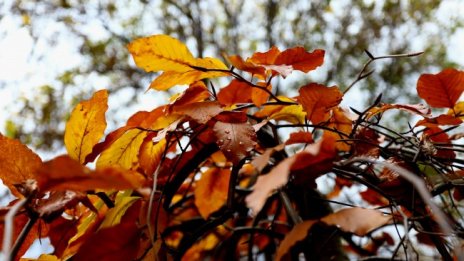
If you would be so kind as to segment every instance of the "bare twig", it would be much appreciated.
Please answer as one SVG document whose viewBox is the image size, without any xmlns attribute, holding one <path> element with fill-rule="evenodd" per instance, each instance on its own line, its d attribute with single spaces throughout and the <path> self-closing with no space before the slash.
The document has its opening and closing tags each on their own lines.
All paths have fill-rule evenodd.
<svg viewBox="0 0 464 261">
<path fill-rule="evenodd" d="M 14 219 L 16 215 L 23 206 L 27 203 L 28 199 L 25 198 L 20 200 L 14 205 L 13 205 L 6 215 L 5 220 L 5 225 L 3 239 L 3 243 L 2 252 L 0 260 L 12 260 L 11 253 L 11 248 L 13 240 L 14 226 Z"/>
<path fill-rule="evenodd" d="M 369 60 L 365 63 L 362 69 L 358 74 L 356 79 L 343 91 L 343 94 L 346 94 L 356 83 L 369 76 L 375 71 L 371 70 L 367 72 L 366 71 L 368 67 L 373 61 L 382 59 L 393 58 L 411 57 L 420 55 L 424 53 L 425 52 L 419 52 L 403 54 L 396 54 L 381 56 L 374 57 L 369 51 L 365 50 L 366 54 L 369 56 Z"/>
</svg>

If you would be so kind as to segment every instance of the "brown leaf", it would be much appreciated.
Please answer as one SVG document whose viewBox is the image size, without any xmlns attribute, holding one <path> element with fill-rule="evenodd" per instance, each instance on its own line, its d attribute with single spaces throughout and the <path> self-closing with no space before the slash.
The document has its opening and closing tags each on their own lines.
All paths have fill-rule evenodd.
<svg viewBox="0 0 464 261">
<path fill-rule="evenodd" d="M 352 144 L 342 140 L 347 139 L 352 130 L 353 122 L 352 117 L 348 111 L 340 107 L 338 107 L 332 110 L 332 115 L 329 121 L 328 127 L 336 131 L 324 130 L 324 136 L 332 136 L 336 140 L 335 147 L 340 151 L 349 151 Z M 340 132 L 338 133 L 334 131 Z"/>
<path fill-rule="evenodd" d="M 307 119 L 311 121 L 314 124 L 318 124 L 327 121 L 330 117 L 330 110 L 339 104 L 342 100 L 343 95 L 340 91 L 337 86 L 329 87 L 314 83 L 312 83 L 307 85 L 300 88 L 299 93 L 300 94 L 297 98 L 298 102 L 302 105 L 307 114 Z"/>
<path fill-rule="evenodd" d="M 379 227 L 387 224 L 391 220 L 391 216 L 386 216 L 381 212 L 377 210 L 367 209 L 356 207 L 351 208 L 346 208 L 334 213 L 321 218 L 321 221 L 329 225 L 337 226 L 339 228 L 343 231 L 353 233 L 358 236 L 364 236 L 373 230 Z"/>
<path fill-rule="evenodd" d="M 198 209 L 202 217 L 206 220 L 210 214 L 216 211 L 222 207 L 226 202 L 228 194 L 228 189 L 230 177 L 230 169 L 210 168 L 206 172 L 202 173 L 200 180 L 196 184 L 194 191 L 195 198 L 194 202 Z"/>
<path fill-rule="evenodd" d="M 395 109 L 396 109 L 419 115 L 426 117 L 431 117 L 431 109 L 427 106 L 423 104 L 391 104 L 381 103 L 380 106 L 372 108 L 367 113 L 367 118 L 369 118 L 377 114 L 382 113 L 388 110 Z"/>
<path fill-rule="evenodd" d="M 218 120 L 214 125 L 213 130 L 217 139 L 217 144 L 226 157 L 235 164 L 249 154 L 249 153 L 254 147 L 256 143 L 256 134 L 252 126 L 247 121 L 243 122 L 243 118 L 244 114 L 240 113 L 230 112 L 228 113 L 224 113 L 215 118 Z M 246 114 L 245 119 L 246 121 Z"/>
<path fill-rule="evenodd" d="M 291 248 L 297 244 L 298 242 L 302 241 L 308 236 L 309 232 L 314 224 L 318 222 L 317 220 L 308 220 L 301 223 L 296 224 L 289 233 L 285 236 L 284 240 L 280 243 L 279 247 L 276 252 L 276 260 L 287 260 L 286 256 L 289 252 Z"/>
<path fill-rule="evenodd" d="M 323 64 L 325 51 L 320 49 L 318 49 L 312 52 L 308 52 L 302 47 L 293 47 L 295 48 L 288 49 L 280 53 L 276 58 L 274 64 L 277 65 L 283 65 L 283 64 L 292 66 L 294 70 L 298 70 L 306 73 L 310 71 L 315 69 Z"/>
<path fill-rule="evenodd" d="M 330 165 L 330 169 L 333 163 L 327 164 L 327 159 L 333 156 L 335 152 L 333 148 L 333 140 L 329 141 L 319 140 L 318 142 L 311 144 L 303 151 L 283 160 L 278 164 L 272 168 L 270 172 L 264 175 L 259 176 L 255 185 L 252 193 L 247 196 L 245 201 L 247 205 L 252 211 L 254 215 L 258 214 L 264 205 L 269 195 L 275 190 L 283 186 L 287 183 L 290 172 L 307 168 L 311 168 L 311 171 L 315 170 L 314 175 L 319 175 Z M 330 147 L 329 143 L 332 144 L 332 149 L 328 148 Z"/>
<path fill-rule="evenodd" d="M 76 235 L 77 231 L 77 220 L 71 220 L 60 217 L 52 221 L 54 222 L 50 223 L 50 229 L 48 233 L 48 236 L 54 248 L 54 253 L 57 257 L 61 258 L 65 250 L 68 246 L 69 240 Z"/>
<path fill-rule="evenodd" d="M 223 111 L 222 107 L 219 103 L 214 101 L 208 102 L 201 102 L 191 103 L 184 105 L 180 106 L 176 106 L 173 108 L 173 112 L 179 114 L 188 116 L 198 123 L 201 124 L 206 124 L 209 120 Z"/>
<path fill-rule="evenodd" d="M 417 91 L 420 97 L 424 99 L 431 107 L 440 108 L 453 108 L 456 103 L 461 95 L 464 91 L 464 72 L 453 69 L 446 69 L 437 74 L 422 74 L 419 79 L 417 83 Z"/>
<path fill-rule="evenodd" d="M 372 205 L 384 206 L 389 204 L 389 201 L 384 197 L 377 192 L 369 188 L 364 191 L 360 192 L 360 194 L 361 198 L 367 202 Z"/>
<path fill-rule="evenodd" d="M 71 209 L 75 207 L 78 203 L 82 202 L 85 206 L 89 206 L 91 210 L 96 212 L 96 210 L 87 197 L 85 193 L 72 191 L 66 190 L 68 191 L 52 191 L 48 197 L 41 199 L 33 206 L 34 210 L 38 213 L 40 217 L 47 221 L 52 220 L 59 216 L 67 209 Z"/>
<path fill-rule="evenodd" d="M 14 184 L 19 184 L 29 179 L 34 179 L 36 174 L 42 163 L 41 158 L 26 146 L 22 144 L 17 140 L 10 139 L 0 134 L 0 177 L 4 184 L 9 188 L 13 195 L 19 197 L 23 197 L 15 187 Z"/>
<path fill-rule="evenodd" d="M 382 140 L 381 136 L 374 130 L 370 128 L 362 127 L 357 130 L 354 138 L 359 141 L 353 143 L 352 148 L 352 152 L 353 156 L 368 156 L 377 158 L 380 154 L 379 145 Z"/>
<path fill-rule="evenodd" d="M 246 82 L 234 79 L 225 87 L 221 89 L 217 95 L 217 100 L 222 104 L 226 106 L 230 106 L 239 103 L 247 103 L 251 102 L 251 96 L 253 91 L 254 91 L 252 87 Z"/>
<path fill-rule="evenodd" d="M 142 175 L 136 172 L 116 167 L 108 167 L 100 168 L 95 171 L 93 171 L 79 164 L 80 163 L 64 155 L 44 163 L 38 172 L 37 179 L 39 187 L 44 191 L 51 190 L 65 190 L 84 191 L 96 189 L 121 189 L 140 188 L 144 182 L 144 179 Z"/>
</svg>

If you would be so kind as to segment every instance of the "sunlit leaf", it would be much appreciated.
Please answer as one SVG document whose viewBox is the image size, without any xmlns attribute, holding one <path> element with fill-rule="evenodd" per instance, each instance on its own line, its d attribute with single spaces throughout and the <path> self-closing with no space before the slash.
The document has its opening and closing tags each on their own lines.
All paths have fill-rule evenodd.
<svg viewBox="0 0 464 261">
<path fill-rule="evenodd" d="M 166 35 L 154 35 L 148 37 L 140 38 L 132 42 L 128 46 L 128 48 L 133 57 L 136 64 L 148 72 L 166 71 L 183 72 L 190 71 L 195 64 L 195 59 L 185 44 L 176 39 Z"/>
<path fill-rule="evenodd" d="M 306 116 L 306 112 L 304 111 L 302 106 L 298 104 L 293 105 L 269 105 L 263 106 L 264 108 L 254 114 L 255 117 L 264 118 L 268 117 L 270 119 L 286 121 L 295 124 L 304 124 Z M 295 102 L 294 100 L 284 96 L 278 96 L 279 100 L 290 102 Z"/>
<path fill-rule="evenodd" d="M 15 196 L 22 197 L 22 196 L 13 184 L 19 184 L 29 179 L 34 179 L 36 174 L 42 163 L 41 158 L 26 146 L 22 144 L 17 140 L 10 139 L 0 134 L 0 177 L 3 182 Z"/>
<path fill-rule="evenodd" d="M 191 103 L 203 101 L 209 98 L 211 95 L 206 86 L 202 81 L 198 81 L 191 84 L 189 86 L 185 91 L 181 93 L 177 96 L 175 96 L 175 99 L 171 100 L 171 105 L 170 107 L 186 105 Z"/>
<path fill-rule="evenodd" d="M 417 91 L 420 97 L 424 99 L 431 107 L 440 108 L 453 108 L 456 103 L 461 95 L 464 91 L 464 72 L 454 69 L 446 69 L 437 74 L 422 74 L 419 79 L 417 83 Z"/>
<path fill-rule="evenodd" d="M 272 48 L 265 52 L 255 52 L 251 57 L 247 59 L 247 62 L 250 62 L 255 64 L 268 65 L 274 64 L 275 61 L 278 56 L 281 52 L 276 46 L 273 46 Z"/>
<path fill-rule="evenodd" d="M 224 205 L 227 199 L 229 182 L 230 178 L 230 169 L 210 168 L 205 172 L 201 174 L 201 178 L 196 184 L 194 191 L 195 200 L 194 202 L 203 218 L 206 219 L 208 218 L 210 214 L 216 211 Z"/>
<path fill-rule="evenodd" d="M 251 102 L 251 96 L 254 89 L 246 82 L 234 79 L 225 87 L 221 89 L 217 96 L 218 101 L 222 104 L 228 106 L 233 105 L 237 103 L 247 103 Z"/>
<path fill-rule="evenodd" d="M 263 66 L 254 64 L 253 62 L 244 61 L 243 58 L 237 55 L 233 55 L 235 56 L 229 56 L 228 58 L 231 64 L 236 68 L 242 71 L 245 71 L 250 73 L 256 77 L 261 79 L 265 79 L 265 69 Z"/>
<path fill-rule="evenodd" d="M 138 159 L 139 150 L 142 143 L 147 133 L 141 130 L 135 129 L 131 129 L 126 132 L 109 146 L 106 150 L 103 151 L 97 161 L 97 167 L 99 168 L 109 166 L 113 166 L 118 165 L 126 169 L 135 169 L 139 166 Z"/>
<path fill-rule="evenodd" d="M 116 166 L 117 165 L 98 168 L 96 171 L 92 171 L 84 166 L 81 165 L 76 161 L 66 156 L 60 156 L 50 161 L 45 162 L 38 172 L 37 178 L 39 187 L 45 191 L 48 190 L 66 190 L 85 191 L 95 189 L 122 189 L 139 188 L 144 183 L 144 179 L 142 175 L 134 171 L 127 170 Z"/>
<path fill-rule="evenodd" d="M 140 197 L 124 196 L 126 197 L 121 197 L 116 200 L 115 205 L 115 206 L 107 211 L 105 217 L 100 226 L 99 229 L 114 226 L 120 223 L 122 217 L 131 206 L 140 199 Z"/>
<path fill-rule="evenodd" d="M 269 93 L 272 89 L 272 85 L 265 82 L 258 82 L 257 85 L 258 85 L 265 89 L 269 91 L 269 92 L 267 92 L 264 90 L 257 88 L 253 88 L 253 90 L 251 94 L 251 99 L 253 103 L 254 104 L 258 107 L 261 107 L 264 103 L 268 101 L 270 94 L 271 93 Z"/>
<path fill-rule="evenodd" d="M 106 128 L 106 124 L 105 113 L 108 108 L 107 104 L 108 94 L 106 90 L 100 90 L 94 94 L 92 98 L 86 101 L 80 102 L 74 109 L 66 125 L 66 128 L 64 136 L 64 141 L 68 154 L 74 159 L 80 162 L 81 164 L 85 162 L 85 157 L 92 152 L 92 148 L 102 137 Z"/>
<path fill-rule="evenodd" d="M 331 87 L 326 87 L 326 86 L 314 83 L 312 83 L 307 85 L 300 88 L 299 93 L 300 95 L 296 98 L 300 102 L 307 114 L 307 119 L 311 121 L 314 124 L 318 124 L 324 122 L 328 120 L 330 116 L 330 109 L 336 106 L 341 102 L 343 95 L 340 91 L 337 86 Z"/>
<path fill-rule="evenodd" d="M 347 139 L 352 130 L 353 124 L 353 119 L 350 115 L 349 111 L 346 110 L 340 107 L 338 107 L 332 110 L 332 115 L 327 126 L 335 131 L 324 130 L 324 136 L 332 136 L 338 141 L 334 144 L 339 151 L 350 151 L 350 144 L 342 139 Z"/>
<path fill-rule="evenodd" d="M 456 103 L 454 107 L 448 111 L 447 115 L 452 115 L 456 117 L 458 117 L 462 120 L 464 120 L 464 101 L 459 101 L 461 102 Z"/>
<path fill-rule="evenodd" d="M 147 137 L 142 144 L 140 148 L 139 155 L 139 159 L 140 167 L 144 170 L 145 175 L 149 177 L 153 175 L 160 162 L 166 147 L 166 139 L 162 139 L 158 142 L 152 142 L 151 136 L 147 136 Z"/>
<path fill-rule="evenodd" d="M 184 72 L 168 71 L 164 72 L 159 76 L 151 83 L 149 88 L 162 91 L 162 90 L 166 90 L 174 86 L 179 85 L 187 85 L 200 80 L 207 78 L 211 78 L 223 76 L 227 76 L 227 73 L 219 72 L 207 72 L 195 70 L 190 70 Z"/>
<path fill-rule="evenodd" d="M 298 70 L 306 73 L 322 65 L 324 61 L 324 57 L 325 51 L 318 49 L 312 52 L 308 52 L 302 47 L 293 47 L 295 48 L 288 49 L 280 53 L 276 58 L 274 62 L 275 65 L 291 65 L 294 70 Z"/>
</svg>

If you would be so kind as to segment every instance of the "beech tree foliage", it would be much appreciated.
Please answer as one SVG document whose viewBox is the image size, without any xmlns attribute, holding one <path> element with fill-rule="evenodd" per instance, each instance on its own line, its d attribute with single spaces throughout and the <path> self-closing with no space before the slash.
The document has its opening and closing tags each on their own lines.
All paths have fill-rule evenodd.
<svg viewBox="0 0 464 261">
<path fill-rule="evenodd" d="M 377 59 L 415 56 L 421 53 L 376 57 L 366 50 L 370 60 L 347 89 L 310 82 L 300 87 L 297 97 L 277 96 L 271 80 L 278 77 L 284 79 L 294 71 L 310 73 L 324 63 L 325 50 L 296 47 L 283 50 L 274 47 L 246 58 L 234 54 L 224 59 L 194 57 L 184 43 L 167 35 L 154 35 L 134 40 L 127 47 L 137 65 L 148 72 L 160 72 L 149 85 L 149 91 L 165 91 L 176 85 L 189 85 L 184 91 L 173 96 L 169 104 L 136 113 L 117 129 L 107 130 L 108 90 L 98 90 L 89 100 L 80 102 L 73 110 L 67 123 L 64 138 L 67 153 L 45 162 L 19 141 L 0 135 L 0 178 L 17 198 L 1 209 L 3 238 L 2 243 L 2 258 L 19 259 L 36 238 L 49 237 L 55 251 L 40 256 L 38 260 L 180 260 L 257 258 L 283 260 L 304 257 L 309 260 L 345 259 L 351 256 L 382 256 L 408 258 L 420 257 L 420 244 L 432 246 L 444 260 L 462 259 L 462 210 L 464 166 L 462 140 L 463 136 L 464 101 L 458 100 L 464 91 L 464 72 L 453 68 L 445 69 L 437 74 L 422 74 L 417 82 L 417 93 L 427 104 L 391 104 L 382 102 L 381 95 L 362 111 L 339 106 L 344 95 L 359 81 L 369 76 L 368 65 Z M 417 120 L 406 132 L 385 127 L 382 118 L 385 111 L 400 110 L 416 116 Z M 365 186 L 360 195 L 365 204 L 359 205 L 334 200 L 343 187 Z M 315 179 L 328 175 L 337 177 L 331 193 L 322 196 Z M 345 206 L 334 212 L 329 208 L 329 202 Z M 443 114 L 432 114 L 431 108 L 446 108 Z"/>
</svg>

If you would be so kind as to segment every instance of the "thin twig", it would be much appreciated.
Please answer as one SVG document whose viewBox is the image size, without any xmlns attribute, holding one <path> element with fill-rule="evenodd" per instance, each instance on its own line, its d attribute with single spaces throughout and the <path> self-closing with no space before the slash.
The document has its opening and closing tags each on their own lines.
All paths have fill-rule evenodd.
<svg viewBox="0 0 464 261">
<path fill-rule="evenodd" d="M 5 220 L 5 225 L 3 239 L 2 255 L 0 259 L 1 260 L 10 260 L 12 259 L 11 254 L 11 246 L 13 241 L 14 225 L 14 219 L 16 215 L 22 207 L 26 204 L 28 200 L 27 198 L 23 198 L 18 201 L 15 205 L 13 205 L 6 215 Z"/>
</svg>

